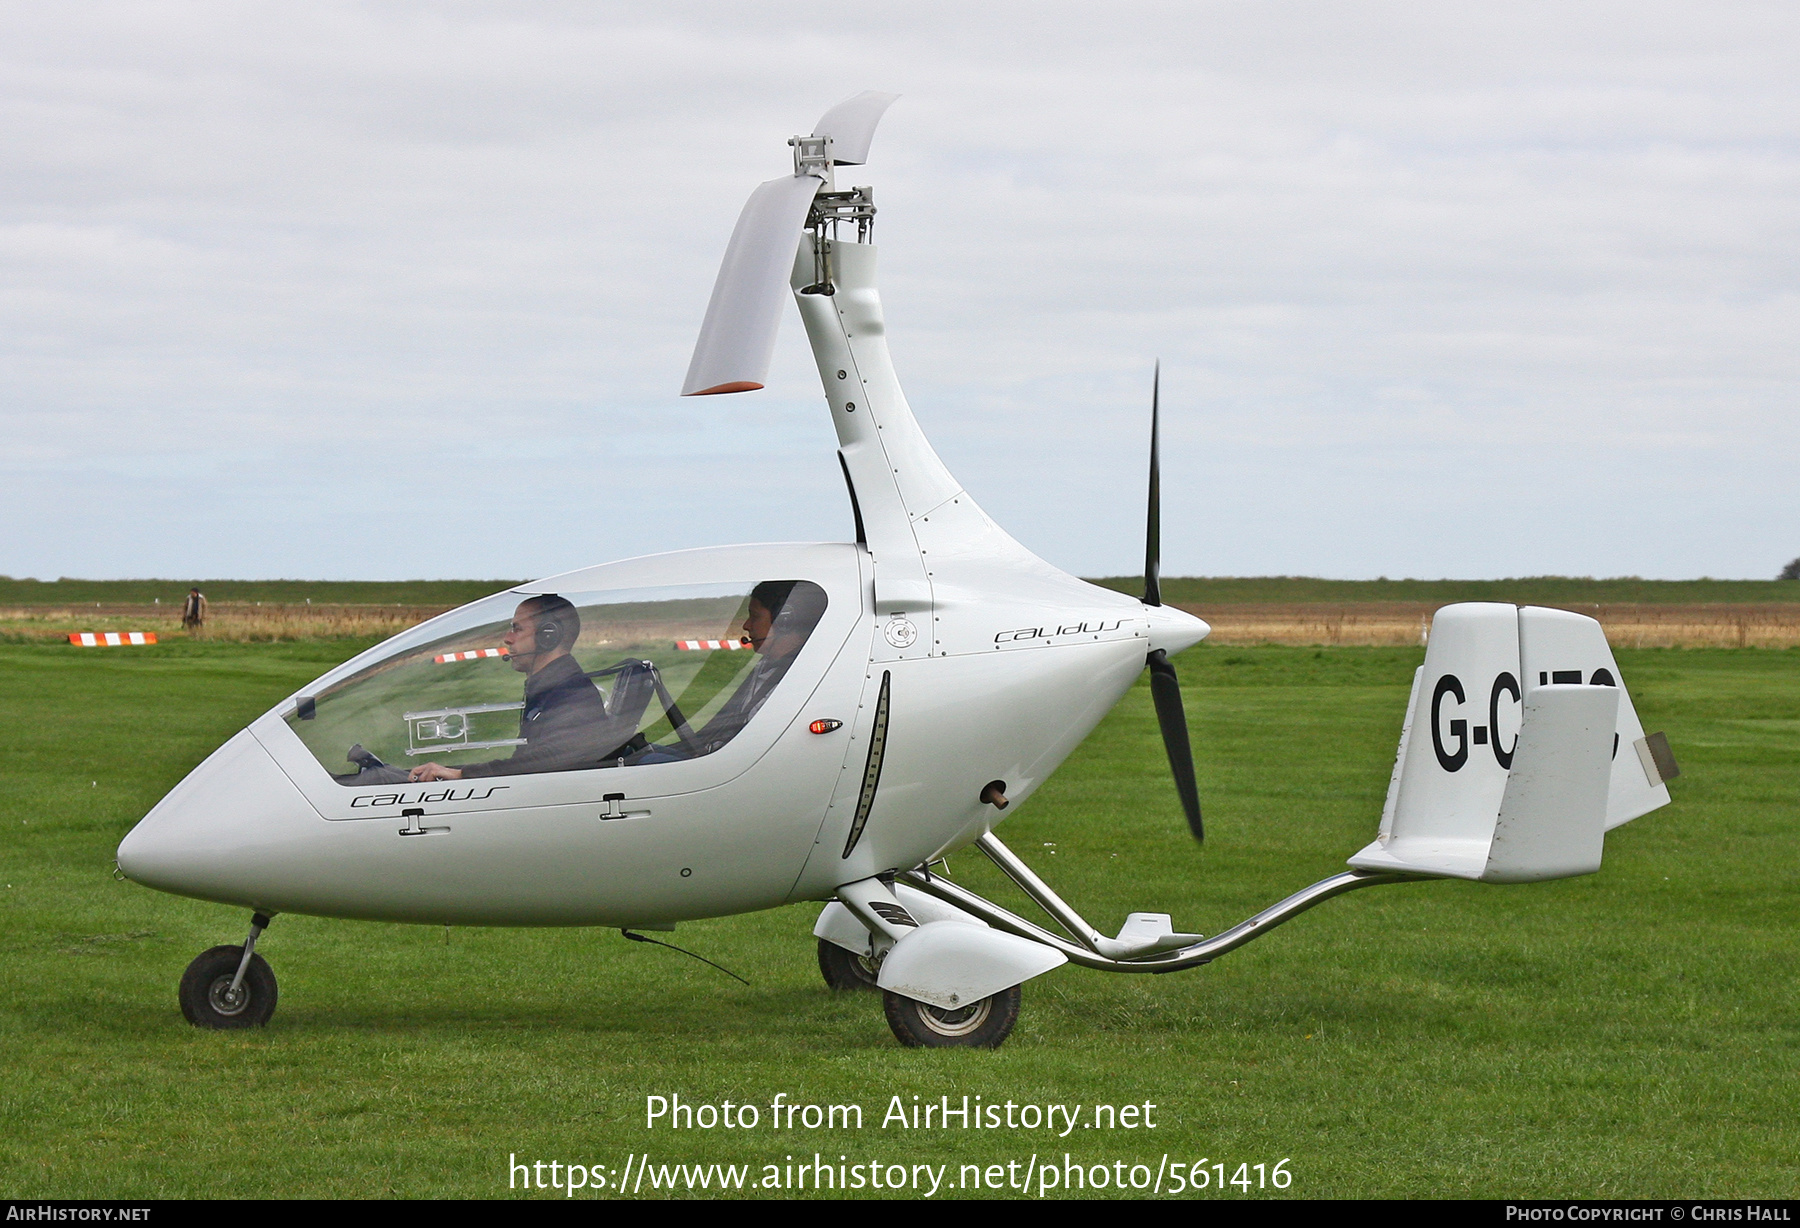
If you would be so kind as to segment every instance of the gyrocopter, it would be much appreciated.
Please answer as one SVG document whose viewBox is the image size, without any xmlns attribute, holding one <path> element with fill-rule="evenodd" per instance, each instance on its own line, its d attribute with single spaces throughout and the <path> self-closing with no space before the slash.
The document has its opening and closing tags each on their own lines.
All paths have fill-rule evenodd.
<svg viewBox="0 0 1800 1228">
<path fill-rule="evenodd" d="M 194 1025 L 224 1028 L 264 1024 L 276 1008 L 276 982 L 256 943 L 277 913 L 452 925 L 618 927 L 630 933 L 803 901 L 825 902 L 814 931 L 822 973 L 833 989 L 879 989 L 892 1031 L 904 1045 L 995 1047 L 1015 1026 L 1023 983 L 1067 962 L 1109 972 L 1162 973 L 1203 965 L 1330 897 L 1368 886 L 1436 876 L 1520 883 L 1596 872 L 1606 830 L 1666 803 L 1674 765 L 1661 734 L 1646 739 L 1597 622 L 1570 612 L 1482 603 L 1442 609 L 1415 680 L 1377 838 L 1337 873 L 1214 937 L 1176 931 L 1167 914 L 1132 913 L 1116 936 L 1097 931 L 999 840 L 994 828 L 1045 781 L 1146 670 L 1179 796 L 1196 839 L 1202 819 L 1173 656 L 1209 634 L 1204 621 L 1161 603 L 1154 394 L 1144 594 L 1137 598 L 1088 584 L 1038 559 L 998 527 L 949 473 L 919 429 L 890 362 L 876 277 L 872 189 L 837 186 L 836 169 L 865 163 L 875 126 L 895 96 L 868 91 L 831 108 L 809 135 L 792 138 L 793 171 L 756 188 L 731 235 L 682 394 L 727 394 L 762 388 L 789 292 L 805 324 L 831 413 L 856 527 L 855 542 L 732 546 L 663 554 L 570 571 L 477 601 L 417 626 L 337 667 L 251 723 L 188 775 L 126 836 L 117 853 L 121 873 L 148 887 L 252 910 L 248 939 L 199 955 L 180 982 L 181 1009 Z M 1065 932 L 1017 916 L 931 868 L 973 844 Z"/>
</svg>

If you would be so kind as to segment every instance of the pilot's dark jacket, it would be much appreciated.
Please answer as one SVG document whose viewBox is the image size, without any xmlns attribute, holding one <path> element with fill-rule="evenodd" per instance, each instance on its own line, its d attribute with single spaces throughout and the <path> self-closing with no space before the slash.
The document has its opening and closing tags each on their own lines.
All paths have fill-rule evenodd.
<svg viewBox="0 0 1800 1228">
<path fill-rule="evenodd" d="M 508 758 L 470 764 L 461 769 L 464 778 L 507 775 L 597 767 L 603 754 L 616 748 L 598 745 L 608 724 L 605 699 L 574 658 L 564 655 L 554 659 L 526 679 L 519 736 L 527 740 Z"/>
</svg>

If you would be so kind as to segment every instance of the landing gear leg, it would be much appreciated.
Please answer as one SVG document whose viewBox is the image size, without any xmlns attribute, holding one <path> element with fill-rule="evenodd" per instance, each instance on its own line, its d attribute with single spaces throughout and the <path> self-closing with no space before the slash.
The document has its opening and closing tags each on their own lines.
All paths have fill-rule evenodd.
<svg viewBox="0 0 1800 1228">
<path fill-rule="evenodd" d="M 255 913 L 247 939 L 241 947 L 219 945 L 204 952 L 189 965 L 180 982 L 179 997 L 183 1016 L 194 1026 L 221 1029 L 253 1027 L 266 1024 L 276 1008 L 278 984 L 267 962 L 253 951 L 257 940 L 272 921 L 268 914 Z"/>
</svg>

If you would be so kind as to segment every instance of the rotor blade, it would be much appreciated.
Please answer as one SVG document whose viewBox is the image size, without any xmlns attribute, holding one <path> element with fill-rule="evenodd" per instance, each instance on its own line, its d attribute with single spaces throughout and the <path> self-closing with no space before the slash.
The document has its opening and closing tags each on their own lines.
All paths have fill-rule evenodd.
<svg viewBox="0 0 1800 1228">
<path fill-rule="evenodd" d="M 811 135 L 832 137 L 831 158 L 836 165 L 861 165 L 865 163 L 875 129 L 887 109 L 900 95 L 875 91 L 865 91 L 835 105 L 822 116 Z"/>
<path fill-rule="evenodd" d="M 1204 842 L 1204 831 L 1185 712 L 1181 699 L 1177 675 L 1164 650 L 1148 653 L 1147 664 L 1151 674 L 1152 695 L 1171 770 L 1190 829 L 1197 841 Z"/>
<path fill-rule="evenodd" d="M 1144 604 L 1154 606 L 1162 605 L 1160 590 L 1160 474 L 1159 451 L 1159 407 L 1160 361 L 1157 361 L 1153 378 L 1152 431 L 1148 488 L 1148 509 L 1147 513 Z"/>
<path fill-rule="evenodd" d="M 762 389 L 769 368 L 781 315 L 789 293 L 789 279 L 809 207 L 823 180 L 809 176 L 788 176 L 763 183 L 752 194 L 743 209 L 723 259 L 682 390 L 683 397 Z"/>
</svg>

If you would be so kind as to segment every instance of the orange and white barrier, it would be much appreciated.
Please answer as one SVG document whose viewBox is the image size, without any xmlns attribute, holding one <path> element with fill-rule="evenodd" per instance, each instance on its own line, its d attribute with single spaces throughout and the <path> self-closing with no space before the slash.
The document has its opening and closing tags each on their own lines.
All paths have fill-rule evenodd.
<svg viewBox="0 0 1800 1228">
<path fill-rule="evenodd" d="M 704 650 L 710 651 L 747 649 L 752 646 L 748 641 L 730 640 L 684 640 L 675 642 L 674 647 L 679 650 L 687 650 L 691 651 Z"/>
<path fill-rule="evenodd" d="M 72 645 L 89 647 L 102 646 L 152 645 L 158 642 L 156 632 L 105 632 L 101 633 L 84 632 L 82 633 L 69 633 L 68 639 Z"/>
<path fill-rule="evenodd" d="M 501 658 L 509 655 L 508 649 L 500 647 L 444 654 L 435 657 L 434 662 L 439 664 L 488 658 Z"/>
</svg>

